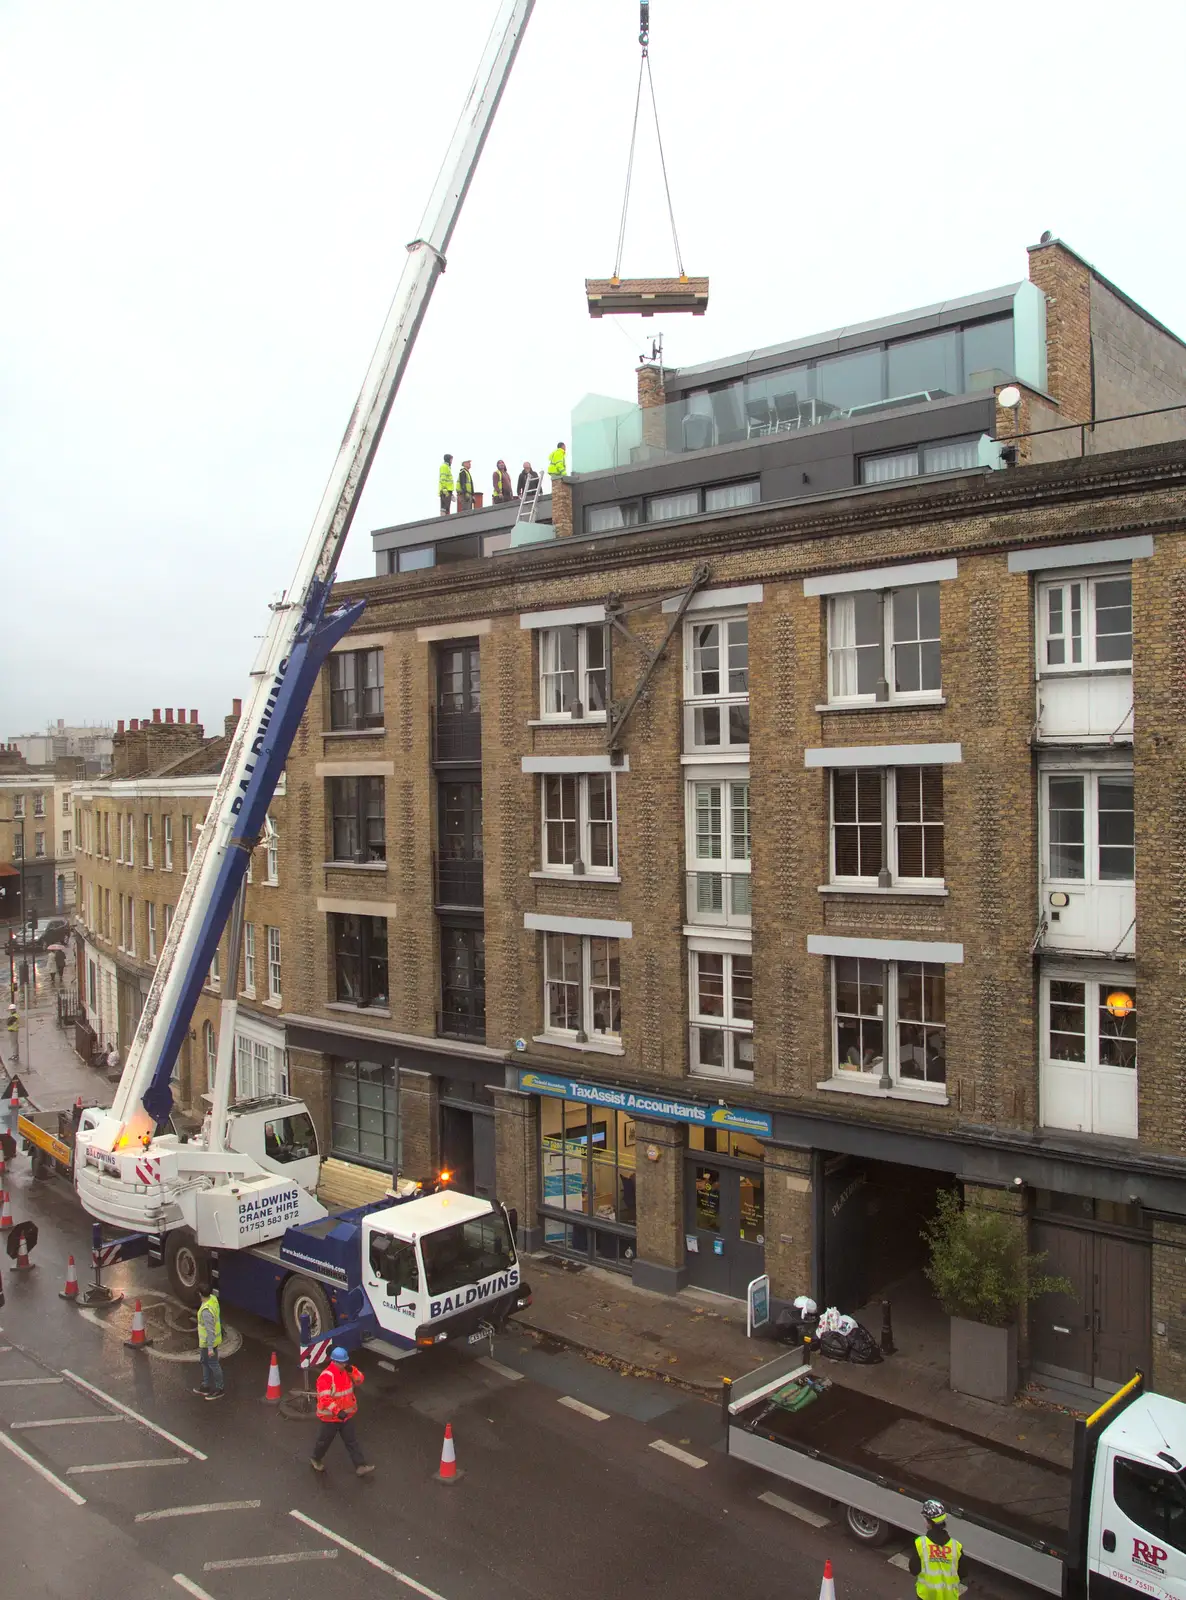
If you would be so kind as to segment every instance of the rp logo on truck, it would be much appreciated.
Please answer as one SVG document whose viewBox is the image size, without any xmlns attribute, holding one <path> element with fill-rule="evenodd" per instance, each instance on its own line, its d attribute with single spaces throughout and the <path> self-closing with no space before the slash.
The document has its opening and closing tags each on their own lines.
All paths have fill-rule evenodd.
<svg viewBox="0 0 1186 1600">
<path fill-rule="evenodd" d="M 1168 1558 L 1168 1552 L 1162 1548 L 1139 1539 L 1133 1539 L 1133 1562 L 1154 1570 L 1161 1571 L 1163 1562 Z"/>
</svg>

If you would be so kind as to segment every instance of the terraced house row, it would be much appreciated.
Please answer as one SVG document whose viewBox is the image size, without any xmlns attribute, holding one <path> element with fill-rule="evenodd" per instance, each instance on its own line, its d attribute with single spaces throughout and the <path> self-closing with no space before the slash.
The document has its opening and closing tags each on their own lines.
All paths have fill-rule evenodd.
<svg viewBox="0 0 1186 1600">
<path fill-rule="evenodd" d="M 524 527 L 506 506 L 449 520 L 376 531 L 376 577 L 338 587 L 368 609 L 331 659 L 289 759 L 273 918 L 285 954 L 278 1008 L 287 1084 L 313 1109 L 324 1149 L 364 1174 L 450 1166 L 461 1185 L 517 1206 L 524 1243 L 672 1292 L 689 1283 L 736 1297 L 764 1270 L 776 1292 L 856 1309 L 890 1292 L 899 1306 L 923 1303 L 921 1226 L 944 1186 L 1005 1214 L 1076 1288 L 1037 1307 L 1024 1351 L 1033 1369 L 1107 1387 L 1141 1364 L 1166 1393 L 1186 1392 L 1186 1176 L 1183 829 L 1183 515 L 1186 348 L 1061 244 L 1044 240 L 1023 284 L 690 371 L 643 366 L 636 407 L 584 404 L 573 419 L 575 475 L 554 487 L 546 520 Z"/>
</svg>

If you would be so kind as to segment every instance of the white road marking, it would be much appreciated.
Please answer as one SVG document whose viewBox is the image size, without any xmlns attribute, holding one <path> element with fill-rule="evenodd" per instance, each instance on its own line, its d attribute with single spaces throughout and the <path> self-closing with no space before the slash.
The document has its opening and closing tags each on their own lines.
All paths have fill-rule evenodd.
<svg viewBox="0 0 1186 1600">
<path fill-rule="evenodd" d="M 187 1463 L 184 1457 L 133 1460 L 108 1463 L 99 1463 L 71 1466 L 66 1469 L 67 1476 L 83 1474 L 144 1468 L 156 1468 Z"/>
<path fill-rule="evenodd" d="M 204 1461 L 208 1459 L 207 1455 L 151 1421 L 125 1404 L 115 1399 L 77 1375 L 66 1369 L 62 1369 L 63 1376 L 72 1383 L 88 1392 L 116 1410 L 131 1418 L 167 1441 L 181 1449 L 196 1460 Z"/>
<path fill-rule="evenodd" d="M 888 1557 L 886 1562 L 902 1570 L 909 1571 L 909 1556 L 904 1552 L 899 1552 Z"/>
<path fill-rule="evenodd" d="M 13 1347 L 9 1345 L 0 1346 L 0 1354 L 11 1353 Z"/>
<path fill-rule="evenodd" d="M 829 1527 L 831 1519 L 783 1497 L 771 1491 L 766 1491 L 758 1495 L 759 1500 L 816 1528 Z"/>
<path fill-rule="evenodd" d="M 361 1547 L 314 1520 L 298 1510 L 294 1509 L 289 1512 L 292 1517 L 360 1558 L 376 1569 L 392 1577 L 428 1600 L 444 1600 L 443 1596 L 404 1573 L 384 1562 Z"/>
<path fill-rule="evenodd" d="M 78 1506 L 86 1505 L 86 1500 L 72 1488 L 63 1482 L 7 1435 L 0 1433 L 0 1444 L 27 1464 L 44 1479 Z"/>
<path fill-rule="evenodd" d="M 214 1571 L 288 1564 L 312 1560 L 337 1559 L 340 1553 L 336 1548 L 327 1550 L 310 1550 L 251 1557 L 227 1559 L 204 1563 L 203 1570 L 207 1572 Z"/>
<path fill-rule="evenodd" d="M 11 1431 L 79 1425 L 100 1424 L 123 1424 L 128 1420 L 121 1416 L 99 1415 L 68 1417 L 9 1423 Z"/>
<path fill-rule="evenodd" d="M 173 1581 L 196 1600 L 214 1600 L 207 1591 L 203 1589 L 183 1574 L 173 1574 Z"/>
<path fill-rule="evenodd" d="M 651 1442 L 650 1447 L 686 1465 L 696 1468 L 702 1468 L 708 1465 L 706 1459 L 700 1458 L 673 1445 L 664 1440 L 660 1439 Z"/>
<path fill-rule="evenodd" d="M 477 1364 L 511 1381 L 518 1381 L 524 1378 L 524 1374 L 501 1363 L 491 1356 L 477 1358 Z"/>
<path fill-rule="evenodd" d="M 38 1386 L 59 1384 L 63 1382 L 63 1378 L 57 1377 L 40 1378 L 0 1379 L 0 1387 Z"/>
<path fill-rule="evenodd" d="M 597 1421 L 608 1420 L 610 1414 L 595 1408 L 572 1397 L 566 1396 L 559 1396 L 558 1403 L 591 1419 Z"/>
<path fill-rule="evenodd" d="M 137 1514 L 134 1521 L 142 1522 L 205 1514 L 242 1510 L 251 1510 L 260 1508 L 262 1502 L 256 1499 L 251 1500 L 228 1502 L 218 1502 L 168 1508 Z"/>
</svg>

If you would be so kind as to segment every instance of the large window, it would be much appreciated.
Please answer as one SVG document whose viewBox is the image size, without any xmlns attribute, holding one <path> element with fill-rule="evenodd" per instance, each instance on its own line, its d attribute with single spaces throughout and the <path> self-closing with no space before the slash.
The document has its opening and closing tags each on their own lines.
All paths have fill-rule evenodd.
<svg viewBox="0 0 1186 1600">
<path fill-rule="evenodd" d="M 829 606 L 829 698 L 833 701 L 876 701 L 937 697 L 941 691 L 941 660 L 939 622 L 939 583 L 932 583 L 885 591 L 860 591 L 833 597 Z"/>
<path fill-rule="evenodd" d="M 158 954 L 156 904 L 150 901 L 146 905 L 147 929 L 147 951 L 149 958 L 155 960 Z"/>
<path fill-rule="evenodd" d="M 643 508 L 639 501 L 597 505 L 588 507 L 585 513 L 585 528 L 587 533 L 610 532 L 641 524 L 643 517 Z"/>
<path fill-rule="evenodd" d="M 164 814 L 163 819 L 163 870 L 173 870 L 173 819 L 172 814 Z"/>
<path fill-rule="evenodd" d="M 154 838 L 153 819 L 151 813 L 146 813 L 144 817 L 144 868 L 149 869 L 154 868 Z"/>
<path fill-rule="evenodd" d="M 831 882 L 866 886 L 920 883 L 941 884 L 944 876 L 943 829 L 943 767 L 909 767 L 838 769 L 831 774 Z"/>
<path fill-rule="evenodd" d="M 733 1078 L 753 1082 L 753 966 L 750 952 L 691 950 L 689 984 L 691 1015 L 690 1038 L 690 1067 L 692 1074 L 717 1078 Z"/>
<path fill-rule="evenodd" d="M 913 1088 L 941 1090 L 946 1082 L 945 1003 L 945 969 L 941 964 L 902 962 L 885 963 L 858 957 L 837 957 L 832 960 L 834 1072 L 836 1079 L 870 1083 L 890 1090 L 896 1083 Z"/>
<path fill-rule="evenodd" d="M 396 1144 L 398 1133 L 396 1067 L 368 1061 L 333 1058 L 331 1068 L 331 1144 L 334 1155 L 394 1171 L 397 1164 Z"/>
<path fill-rule="evenodd" d="M 748 778 L 716 781 L 695 780 L 688 784 L 687 802 L 688 919 L 691 923 L 751 925 L 751 855 L 750 788 Z"/>
<path fill-rule="evenodd" d="M 444 1295 L 507 1270 L 514 1264 L 515 1256 L 505 1216 L 499 1211 L 421 1236 L 421 1247 L 429 1296 Z"/>
<path fill-rule="evenodd" d="M 619 1041 L 621 1032 L 620 969 L 619 942 L 616 938 L 544 933 L 544 1011 L 546 1032 L 584 1042 L 591 1040 Z"/>
<path fill-rule="evenodd" d="M 636 1217 L 635 1133 L 633 1120 L 622 1112 L 544 1097 L 540 1102 L 542 1201 L 544 1241 L 548 1247 L 591 1259 L 603 1265 L 628 1265 L 633 1258 Z"/>
<path fill-rule="evenodd" d="M 243 928 L 243 992 L 249 997 L 254 997 L 256 988 L 256 958 L 255 925 L 244 921 Z"/>
<path fill-rule="evenodd" d="M 541 779 L 543 814 L 543 845 L 542 862 L 544 870 L 579 875 L 613 874 L 616 866 L 616 837 L 615 787 L 613 774 L 596 772 L 584 774 L 545 774 Z"/>
<path fill-rule="evenodd" d="M 1138 990 L 1121 968 L 1117 977 L 1086 976 L 1081 970 L 1048 968 L 1043 972 L 1042 1122 L 1046 1126 L 1132 1138 L 1137 1138 Z"/>
<path fill-rule="evenodd" d="M 212 1090 L 215 1081 L 217 1062 L 217 1035 L 211 1022 L 207 1021 L 203 1028 L 206 1065 L 206 1091 Z"/>
<path fill-rule="evenodd" d="M 386 861 L 385 806 L 385 783 L 381 776 L 331 778 L 327 780 L 328 809 L 330 814 L 331 856 L 332 861 L 360 864 Z"/>
<path fill-rule="evenodd" d="M 268 1000 L 277 1003 L 281 1002 L 281 937 L 279 927 L 268 926 L 265 930 L 266 934 L 268 965 Z"/>
<path fill-rule="evenodd" d="M 382 727 L 384 720 L 383 697 L 383 650 L 377 649 L 335 652 L 330 657 L 328 669 L 329 683 L 329 728 L 334 731 L 348 731 Z"/>
<path fill-rule="evenodd" d="M 546 719 L 603 719 L 607 705 L 607 628 L 603 625 L 561 626 L 541 630 L 539 640 L 540 666 L 540 717 Z"/>
<path fill-rule="evenodd" d="M 265 1042 L 239 1034 L 235 1038 L 236 1095 L 239 1100 L 252 1100 L 284 1093 L 283 1052 Z"/>
<path fill-rule="evenodd" d="M 1047 881 L 1094 884 L 1133 882 L 1135 873 L 1135 829 L 1133 775 L 1129 771 L 1087 773 L 1051 772 L 1044 775 L 1046 825 Z"/>
<path fill-rule="evenodd" d="M 385 917 L 335 913 L 329 916 L 330 945 L 334 976 L 334 998 L 338 1003 L 360 1007 L 386 1006 L 388 999 L 388 958 L 387 921 Z"/>
<path fill-rule="evenodd" d="M 685 631 L 685 747 L 690 750 L 748 750 L 750 735 L 749 683 L 748 660 L 749 647 L 747 615 L 687 623 Z"/>
<path fill-rule="evenodd" d="M 1130 572 L 1065 578 L 1038 586 L 1038 665 L 1041 673 L 1080 672 L 1087 670 L 1113 671 L 1132 666 L 1132 588 Z"/>
<path fill-rule="evenodd" d="M 482 821 L 482 786 L 479 780 L 440 782 L 438 789 L 438 834 L 437 901 L 440 905 L 482 905 L 484 891 Z"/>
<path fill-rule="evenodd" d="M 445 925 L 440 929 L 441 993 L 440 1033 L 445 1036 L 482 1042 L 485 1038 L 485 965 L 484 932 L 481 928 Z"/>
<path fill-rule="evenodd" d="M 861 484 L 873 485 L 926 475 L 976 468 L 978 464 L 978 439 L 970 438 L 944 441 L 903 450 L 862 457 L 860 464 Z"/>
<path fill-rule="evenodd" d="M 279 852 L 278 831 L 270 814 L 266 819 L 265 829 L 266 851 L 266 882 L 270 885 L 276 885 L 279 881 L 278 870 Z"/>
</svg>

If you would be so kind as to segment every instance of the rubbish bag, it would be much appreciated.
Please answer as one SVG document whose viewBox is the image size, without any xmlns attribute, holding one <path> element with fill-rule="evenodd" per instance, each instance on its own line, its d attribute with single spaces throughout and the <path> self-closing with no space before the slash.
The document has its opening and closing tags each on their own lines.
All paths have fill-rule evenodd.
<svg viewBox="0 0 1186 1600">
<path fill-rule="evenodd" d="M 838 1360 L 845 1360 L 849 1359 L 850 1336 L 841 1333 L 832 1328 L 821 1332 L 819 1336 L 819 1347 L 822 1354 L 829 1359 Z"/>
<path fill-rule="evenodd" d="M 856 1323 L 853 1330 L 848 1336 L 848 1359 L 857 1364 L 878 1364 L 884 1359 L 878 1344 L 863 1325 Z"/>
</svg>

